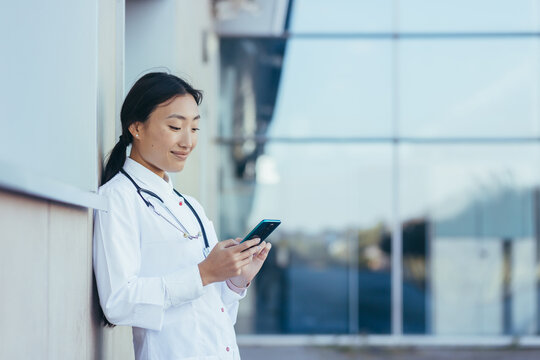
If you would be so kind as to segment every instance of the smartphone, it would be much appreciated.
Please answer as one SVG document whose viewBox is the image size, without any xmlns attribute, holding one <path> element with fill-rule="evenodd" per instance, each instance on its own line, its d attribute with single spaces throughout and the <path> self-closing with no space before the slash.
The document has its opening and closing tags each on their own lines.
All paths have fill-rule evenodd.
<svg viewBox="0 0 540 360">
<path fill-rule="evenodd" d="M 264 219 L 252 230 L 249 233 L 241 242 L 255 238 L 260 238 L 261 242 L 267 238 L 282 222 L 279 220 L 268 219 Z"/>
</svg>

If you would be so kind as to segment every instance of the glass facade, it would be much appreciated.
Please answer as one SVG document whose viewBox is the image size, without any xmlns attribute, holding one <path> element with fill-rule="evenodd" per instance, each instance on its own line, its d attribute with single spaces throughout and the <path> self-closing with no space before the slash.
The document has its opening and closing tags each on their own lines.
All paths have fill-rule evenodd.
<svg viewBox="0 0 540 360">
<path fill-rule="evenodd" d="M 286 144 L 269 142 L 256 161 L 254 178 L 237 179 L 233 176 L 224 176 L 221 190 L 222 198 L 221 233 L 223 238 L 236 237 L 263 218 L 282 218 L 282 224 L 271 237 L 273 250 L 255 285 L 257 311 L 252 314 L 250 331 L 261 333 L 348 333 L 360 330 L 381 333 L 388 332 L 390 328 L 390 238 L 388 229 L 391 216 L 392 185 L 391 150 L 389 145 L 327 144 Z M 224 157 L 222 164 L 230 163 L 230 146 L 223 145 L 221 151 Z M 237 216 L 247 209 L 243 222 L 239 224 Z M 230 204 L 237 204 L 238 208 L 232 211 Z M 359 182 L 367 185 L 359 188 Z"/>
<path fill-rule="evenodd" d="M 538 185 L 540 181 L 540 146 L 536 144 L 431 144 L 413 145 L 407 144 L 400 147 L 400 214 L 403 220 L 403 236 L 404 294 L 407 283 L 420 289 L 426 305 L 424 309 L 428 333 L 440 335 L 528 335 L 537 333 L 537 298 L 538 242 L 537 229 Z M 413 329 L 408 322 L 412 317 L 407 314 L 415 309 L 404 301 L 404 330 Z"/>
<path fill-rule="evenodd" d="M 219 234 L 222 239 L 240 236 L 263 218 L 282 219 L 282 225 L 270 238 L 274 248 L 240 309 L 236 331 L 247 334 L 418 334 L 447 336 L 536 335 L 540 330 L 540 102 L 540 62 L 539 9 L 534 1 L 463 2 L 395 1 L 349 1 L 297 0 L 292 2 L 288 36 L 271 38 L 221 38 L 221 127 L 216 143 L 221 157 L 219 186 L 220 202 Z M 397 280 L 399 297 L 392 296 Z M 464 21 L 447 21 L 449 15 Z"/>
<path fill-rule="evenodd" d="M 297 39 L 293 38 L 288 41 L 278 96 L 273 121 L 269 130 L 269 136 L 275 137 L 314 138 L 383 137 L 392 136 L 393 110 L 392 75 L 391 71 L 393 52 L 391 41 L 371 41 L 359 39 Z"/>
<path fill-rule="evenodd" d="M 540 42 L 538 38 L 483 38 L 468 37 L 464 38 L 431 39 L 423 38 L 402 40 L 396 44 L 399 55 L 397 75 L 399 79 L 398 89 L 399 127 L 399 135 L 405 137 L 452 137 L 463 138 L 480 137 L 523 138 L 540 136 L 539 120 L 540 78 L 539 68 L 540 58 Z"/>
</svg>

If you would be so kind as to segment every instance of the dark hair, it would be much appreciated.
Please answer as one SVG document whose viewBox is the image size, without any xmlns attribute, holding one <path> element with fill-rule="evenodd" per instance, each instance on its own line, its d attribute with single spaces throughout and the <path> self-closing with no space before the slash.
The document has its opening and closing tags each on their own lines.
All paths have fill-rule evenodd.
<svg viewBox="0 0 540 360">
<path fill-rule="evenodd" d="M 126 158 L 126 148 L 133 141 L 133 137 L 129 131 L 129 126 L 135 122 L 146 122 L 151 114 L 157 106 L 177 96 L 191 94 L 199 106 L 202 101 L 202 91 L 194 89 L 190 84 L 176 76 L 162 72 L 152 72 L 141 77 L 132 87 L 126 97 L 123 103 L 120 116 L 122 127 L 122 134 L 119 140 L 110 153 L 101 178 L 101 185 L 105 184 L 118 173 L 123 166 Z M 102 319 L 103 323 L 107 326 L 113 327 L 114 325 L 108 321 L 103 312 L 101 311 Z M 102 310 L 101 305 L 98 310 Z"/>
<path fill-rule="evenodd" d="M 135 122 L 145 123 L 150 115 L 157 106 L 176 96 L 189 94 L 192 95 L 198 106 L 202 101 L 202 91 L 194 89 L 192 86 L 182 79 L 174 75 L 162 72 L 153 72 L 144 75 L 132 86 L 123 103 L 120 116 L 122 127 L 122 134 L 110 154 L 101 178 L 101 185 L 105 184 L 121 170 L 126 158 L 126 148 L 133 141 L 133 137 L 129 131 L 129 126 Z"/>
</svg>

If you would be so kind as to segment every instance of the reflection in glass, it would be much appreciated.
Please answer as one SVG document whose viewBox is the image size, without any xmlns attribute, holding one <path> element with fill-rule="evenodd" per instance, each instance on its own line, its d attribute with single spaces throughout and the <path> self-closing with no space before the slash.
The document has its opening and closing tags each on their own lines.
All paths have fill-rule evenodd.
<svg viewBox="0 0 540 360">
<path fill-rule="evenodd" d="M 397 0 L 399 19 L 399 32 L 448 32 L 452 33 L 469 32 L 538 32 L 540 28 L 540 14 L 537 0 L 529 0 L 496 1 L 490 0 L 439 0 L 435 1 L 425 0 Z"/>
<path fill-rule="evenodd" d="M 375 1 L 367 0 L 293 0 L 292 15 L 290 29 L 291 33 L 343 33 L 366 32 L 393 32 L 392 14 L 394 5 L 392 0 L 379 0 Z"/>
<path fill-rule="evenodd" d="M 374 40 L 296 39 L 292 38 L 288 43 L 285 55 L 282 79 L 279 89 L 275 115 L 269 129 L 268 135 L 278 137 L 351 137 L 384 136 L 388 137 L 392 135 L 392 46 L 390 40 Z"/>
<path fill-rule="evenodd" d="M 254 168 L 255 176 L 243 177 L 230 170 L 235 168 L 232 146 L 221 146 L 222 168 L 220 238 L 224 239 L 244 234 L 262 218 L 282 219 L 282 224 L 271 236 L 273 251 L 250 293 L 248 305 L 241 308 L 237 327 L 239 332 L 274 333 L 390 333 L 390 238 L 389 227 L 391 199 L 391 145 L 307 144 L 283 144 L 267 143 Z"/>
<path fill-rule="evenodd" d="M 404 329 L 406 333 L 431 333 L 439 335 L 529 335 L 538 332 L 537 311 L 538 293 L 536 269 L 538 269 L 538 218 L 540 175 L 540 147 L 536 145 L 403 145 L 400 149 L 401 174 L 400 185 L 401 216 L 403 220 L 404 306 Z"/>
<path fill-rule="evenodd" d="M 540 135 L 539 122 L 540 75 L 539 71 L 540 55 L 538 39 L 487 39 L 403 40 L 399 42 L 399 135 L 408 137 L 531 137 Z"/>
<path fill-rule="evenodd" d="M 223 137 L 249 137 L 266 135 L 268 126 L 274 114 L 274 109 L 282 68 L 283 58 L 286 46 L 286 41 L 282 39 L 254 38 L 222 38 L 220 42 L 221 67 L 220 74 L 220 104 L 219 135 Z M 242 145 L 234 150 L 240 154 L 255 154 L 257 150 L 254 143 L 250 142 Z"/>
</svg>

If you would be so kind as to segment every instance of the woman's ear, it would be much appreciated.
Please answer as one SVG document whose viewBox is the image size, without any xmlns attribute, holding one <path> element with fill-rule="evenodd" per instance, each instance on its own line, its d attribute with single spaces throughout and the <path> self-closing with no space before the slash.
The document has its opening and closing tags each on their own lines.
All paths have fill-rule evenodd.
<svg viewBox="0 0 540 360">
<path fill-rule="evenodd" d="M 133 139 L 135 139 L 139 137 L 139 131 L 141 127 L 141 123 L 139 122 L 135 122 L 131 124 L 130 124 L 128 128 L 128 129 L 133 137 Z"/>
</svg>

